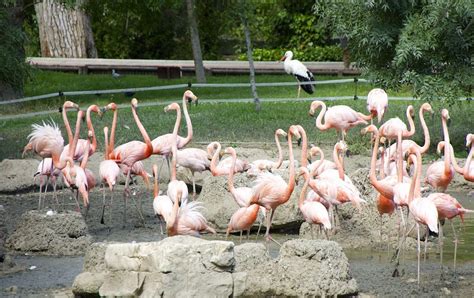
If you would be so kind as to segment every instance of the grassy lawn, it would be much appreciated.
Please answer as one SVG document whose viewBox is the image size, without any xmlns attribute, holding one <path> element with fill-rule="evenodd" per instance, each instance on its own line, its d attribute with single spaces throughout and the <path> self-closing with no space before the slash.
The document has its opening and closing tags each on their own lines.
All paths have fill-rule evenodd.
<svg viewBox="0 0 474 298">
<path fill-rule="evenodd" d="M 205 103 L 189 108 L 194 130 L 193 146 L 202 147 L 201 143 L 216 141 L 235 143 L 242 142 L 273 142 L 273 133 L 278 128 L 288 129 L 291 124 L 301 124 L 307 131 L 310 143 L 329 145 L 334 144 L 337 138 L 334 130 L 321 132 L 315 129 L 315 119 L 308 115 L 310 100 L 318 97 L 335 96 L 354 96 L 354 83 L 338 85 L 326 85 L 318 86 L 314 97 L 302 93 L 303 100 L 268 102 L 262 103 L 262 111 L 256 112 L 253 104 L 228 102 Z M 53 92 L 62 86 L 61 91 L 119 88 L 187 83 L 191 78 L 172 80 L 160 80 L 153 76 L 137 75 L 124 76 L 117 80 L 108 75 L 93 75 L 81 76 L 74 74 L 38 71 L 36 78 L 28 84 L 26 90 L 27 96 Z M 436 150 L 434 144 L 442 138 L 440 110 L 444 107 L 449 109 L 452 120 L 450 128 L 451 141 L 460 157 L 466 157 L 464 143 L 465 134 L 473 132 L 474 122 L 472 115 L 473 106 L 467 102 L 459 102 L 450 107 L 444 106 L 442 102 L 437 102 L 432 104 L 435 112 L 434 117 L 428 116 L 426 120 L 432 137 L 432 151 Z M 51 118 L 63 127 L 60 113 L 54 113 L 49 116 L 39 116 L 28 118 L 0 121 L 0 160 L 7 158 L 20 158 L 22 148 L 27 142 L 26 136 L 30 133 L 32 124 Z M 143 123 L 152 139 L 158 136 L 172 131 L 175 119 L 175 113 L 163 113 L 164 104 L 147 107 L 140 107 L 138 111 Z M 130 108 L 120 109 L 116 145 L 135 139 L 142 140 L 131 115 Z M 250 91 L 246 88 L 193 88 L 194 93 L 201 99 L 250 98 Z M 2 107 L 2 114 L 21 113 L 29 111 L 56 110 L 63 102 L 59 99 L 50 99 L 40 101 Z M 139 103 L 150 102 L 181 101 L 182 90 L 168 90 L 157 92 L 136 93 Z M 121 94 L 112 96 L 106 95 L 98 96 L 67 97 L 77 102 L 84 108 L 93 103 L 104 105 L 113 99 L 117 103 L 129 103 L 131 99 Z M 362 137 L 359 133 L 362 125 L 350 131 L 347 141 L 352 152 L 369 154 L 368 137 Z M 296 87 L 267 87 L 258 89 L 260 98 L 296 98 Z M 407 104 L 413 104 L 417 111 L 422 102 L 417 101 L 391 101 L 386 119 L 397 116 L 406 121 L 405 112 Z M 98 150 L 103 150 L 103 137 L 102 128 L 111 123 L 112 113 L 110 112 L 101 119 L 93 119 L 98 137 L 99 146 Z M 207 78 L 209 83 L 247 82 L 248 76 L 215 76 Z M 361 112 L 366 113 L 366 100 L 343 100 L 335 102 L 328 102 L 328 105 L 345 104 Z M 292 77 L 285 75 L 262 75 L 257 77 L 257 82 L 271 82 L 292 81 Z M 365 96 L 373 86 L 366 84 L 359 84 L 358 91 L 359 96 Z M 415 119 L 417 130 L 414 141 L 424 142 L 418 119 Z M 389 95 L 398 96 L 410 96 L 408 89 L 397 92 L 388 91 Z M 186 130 L 184 119 L 180 134 L 185 136 Z M 318 80 L 329 79 L 339 79 L 336 77 L 318 77 Z M 84 138 L 86 133 L 84 128 L 82 132 Z M 76 117 L 71 113 L 70 119 Z"/>
</svg>

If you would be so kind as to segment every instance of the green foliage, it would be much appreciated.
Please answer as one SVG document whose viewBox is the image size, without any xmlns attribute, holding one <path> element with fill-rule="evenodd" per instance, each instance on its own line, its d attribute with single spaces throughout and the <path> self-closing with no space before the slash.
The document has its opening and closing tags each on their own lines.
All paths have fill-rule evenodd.
<svg viewBox="0 0 474 298">
<path fill-rule="evenodd" d="M 257 48 L 253 50 L 253 56 L 255 61 L 276 61 L 280 59 L 284 54 L 288 50 L 292 50 L 296 59 L 303 61 L 342 61 L 342 49 L 337 46 L 326 46 L 322 47 L 316 46 L 302 49 L 265 49 Z M 247 60 L 246 54 L 239 54 L 238 59 L 243 61 Z"/>
<path fill-rule="evenodd" d="M 21 29 L 13 24 L 9 15 L 6 7 L 0 5 L 0 64 L 0 82 L 11 86 L 15 90 L 23 90 L 24 81 L 28 76 L 29 67 L 24 60 L 25 56 L 24 55 L 23 46 L 26 38 Z"/>
<path fill-rule="evenodd" d="M 474 27 L 472 23 L 474 15 L 474 3 L 469 0 L 412 1 L 414 0 L 388 1 L 371 0 L 333 1 L 319 1 L 315 5 L 315 11 L 333 31 L 334 36 L 344 36 L 348 38 L 352 60 L 357 62 L 364 69 L 367 76 L 382 85 L 397 88 L 404 84 L 412 85 L 415 96 L 426 100 L 447 99 L 451 102 L 457 97 L 470 95 L 474 82 L 472 70 Z"/>
</svg>

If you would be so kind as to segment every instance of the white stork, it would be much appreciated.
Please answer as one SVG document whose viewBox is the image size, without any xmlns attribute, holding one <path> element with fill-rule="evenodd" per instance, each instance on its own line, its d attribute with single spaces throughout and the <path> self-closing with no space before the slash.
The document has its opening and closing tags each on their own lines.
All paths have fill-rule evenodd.
<svg viewBox="0 0 474 298">
<path fill-rule="evenodd" d="M 284 61 L 284 68 L 287 73 L 294 76 L 298 82 L 306 82 L 315 81 L 312 73 L 298 60 L 292 60 L 293 56 L 293 51 L 287 51 L 284 56 L 279 61 Z M 303 85 L 299 84 L 298 91 L 298 97 L 299 99 L 301 89 L 302 89 L 309 94 L 313 94 L 314 90 L 313 89 L 313 84 L 305 84 Z"/>
</svg>

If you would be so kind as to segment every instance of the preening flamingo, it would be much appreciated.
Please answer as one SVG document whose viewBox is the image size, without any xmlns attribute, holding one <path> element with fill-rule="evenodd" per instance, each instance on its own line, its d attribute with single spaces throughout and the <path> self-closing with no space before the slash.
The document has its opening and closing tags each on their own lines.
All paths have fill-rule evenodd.
<svg viewBox="0 0 474 298">
<path fill-rule="evenodd" d="M 367 100 L 367 108 L 372 117 L 377 117 L 378 123 L 380 123 L 388 107 L 388 97 L 386 92 L 382 89 L 378 88 L 374 88 L 368 93 Z M 373 123 L 373 119 L 371 119 L 371 124 Z"/>
<path fill-rule="evenodd" d="M 316 119 L 316 127 L 323 131 L 333 128 L 340 132 L 342 136 L 343 141 L 349 129 L 360 124 L 367 124 L 367 120 L 371 120 L 371 115 L 367 116 L 355 111 L 348 106 L 342 105 L 338 105 L 327 108 L 325 103 L 321 101 L 313 101 L 310 107 L 309 114 L 313 116 L 317 108 L 321 107 L 321 110 L 319 114 Z M 321 123 L 324 116 L 324 124 Z"/>
<path fill-rule="evenodd" d="M 304 219 L 311 224 L 315 224 L 325 227 L 326 239 L 328 236 L 326 230 L 331 230 L 331 225 L 328 212 L 324 205 L 319 202 L 315 201 L 310 201 L 306 200 L 306 194 L 309 183 L 309 181 L 311 178 L 307 168 L 301 166 L 299 170 L 303 176 L 305 181 L 298 201 L 298 206 L 303 215 Z"/>
<path fill-rule="evenodd" d="M 213 228 L 208 225 L 207 221 L 204 217 L 200 212 L 202 208 L 201 203 L 196 201 L 190 202 L 185 201 L 181 202 L 181 207 L 179 204 L 181 200 L 182 194 L 181 189 L 178 189 L 176 195 L 176 199 L 174 203 L 171 215 L 166 223 L 167 230 L 168 236 L 181 235 L 185 235 L 200 236 L 200 232 L 209 232 L 215 234 L 216 232 Z"/>
<path fill-rule="evenodd" d="M 212 156 L 210 167 L 211 172 L 213 176 L 218 176 L 227 175 L 232 168 L 232 158 L 230 157 L 225 158 L 218 163 L 218 159 L 220 155 L 221 151 L 221 144 L 218 142 L 211 142 L 207 147 L 207 151 L 210 156 Z M 248 170 L 250 166 L 249 166 L 248 162 L 237 158 L 236 164 L 234 168 L 235 173 L 239 172 L 243 172 Z"/>
<path fill-rule="evenodd" d="M 315 81 L 312 73 L 298 60 L 293 60 L 293 51 L 287 51 L 284 55 L 279 61 L 284 61 L 284 68 L 287 73 L 294 76 L 298 82 L 298 93 L 297 97 L 299 98 L 301 89 L 302 89 L 309 94 L 313 94 L 314 90 L 313 89 L 313 84 L 305 84 L 301 85 L 300 82 L 305 82 L 303 83 Z"/>
<path fill-rule="evenodd" d="M 252 204 L 247 207 L 240 207 L 232 216 L 229 222 L 228 227 L 226 231 L 226 240 L 230 232 L 240 231 L 240 242 L 242 239 L 242 231 L 247 230 L 247 239 L 249 238 L 250 230 L 256 220 L 261 206 L 257 204 Z"/>
<path fill-rule="evenodd" d="M 168 185 L 167 194 L 173 202 L 177 202 L 178 191 L 182 194 L 180 199 L 184 202 L 186 202 L 188 198 L 188 189 L 186 184 L 182 181 L 177 179 L 176 175 L 177 157 L 177 141 L 176 141 L 178 130 L 178 126 L 175 125 L 175 129 L 173 130 L 171 142 L 171 146 L 172 160 L 170 181 Z M 171 110 L 175 110 L 177 113 L 177 124 L 180 117 L 180 107 L 178 103 L 173 103 L 165 107 L 165 112 Z"/>
<path fill-rule="evenodd" d="M 445 146 L 444 147 L 444 161 L 440 160 L 433 163 L 427 168 L 425 182 L 429 184 L 432 188 L 438 189 L 442 192 L 445 192 L 448 186 L 452 180 L 454 176 L 454 169 L 452 165 L 450 160 L 451 156 L 450 151 L 451 150 L 449 134 L 447 126 L 447 121 L 450 117 L 447 109 L 443 109 L 441 114 L 442 120 L 442 125 L 444 137 Z"/>
<path fill-rule="evenodd" d="M 188 102 L 193 102 L 197 103 L 198 98 L 194 95 L 192 91 L 188 90 L 184 92 L 182 100 L 183 112 L 185 117 L 187 128 L 187 136 L 183 137 L 178 135 L 177 138 L 177 148 L 181 149 L 187 145 L 192 139 L 193 135 L 193 131 L 192 124 L 188 111 L 187 106 Z M 172 133 L 167 133 L 169 134 L 162 135 L 152 140 L 153 150 L 153 154 L 158 154 L 163 156 L 167 161 L 169 169 L 169 157 L 171 153 L 172 140 L 173 138 Z M 179 130 L 180 123 L 181 117 L 181 111 L 179 111 L 179 123 L 177 120 L 177 128 L 175 123 L 175 129 Z"/>
<path fill-rule="evenodd" d="M 201 149 L 195 148 L 185 148 L 177 151 L 177 165 L 187 168 L 191 171 L 192 176 L 193 190 L 193 199 L 196 195 L 195 176 L 195 172 L 199 172 L 201 173 L 207 170 L 210 170 L 210 161 L 209 156 L 207 152 Z"/>
<path fill-rule="evenodd" d="M 292 144 L 292 136 L 301 137 L 296 126 L 292 125 L 289 129 L 288 134 L 289 158 L 290 162 L 289 167 L 289 180 L 287 184 L 281 176 L 270 173 L 263 173 L 257 177 L 256 183 L 252 190 L 252 195 L 251 204 L 256 203 L 266 208 L 267 212 L 272 214 L 266 216 L 267 222 L 267 227 L 265 235 L 267 241 L 272 239 L 269 233 L 274 214 L 277 207 L 287 202 L 291 195 L 295 186 L 295 177 L 294 160 Z"/>
<path fill-rule="evenodd" d="M 420 270 L 420 224 L 426 225 L 428 229 L 438 234 L 438 212 L 434 202 L 427 197 L 421 197 L 421 168 L 422 164 L 421 155 L 417 147 L 411 147 L 408 153 L 416 155 L 416 165 L 415 174 L 411 182 L 408 201 L 409 201 L 409 210 L 416 222 L 417 232 L 417 254 L 418 260 L 417 277 L 417 281 L 419 284 Z"/>
<path fill-rule="evenodd" d="M 268 170 L 279 169 L 283 161 L 283 155 L 282 150 L 279 139 L 280 136 L 286 137 L 287 133 L 283 130 L 278 128 L 275 132 L 275 142 L 277 147 L 278 153 L 278 159 L 275 163 L 275 161 L 267 160 L 256 160 L 250 163 L 250 168 L 247 173 L 250 175 L 254 175 L 254 176 L 264 171 Z"/>
<path fill-rule="evenodd" d="M 109 216 L 111 222 L 114 191 L 114 187 L 116 183 L 117 178 L 120 174 L 120 169 L 116 162 L 108 158 L 109 151 L 108 144 L 108 128 L 107 126 L 103 128 L 104 134 L 104 138 L 105 142 L 104 143 L 105 147 L 104 160 L 100 162 L 99 170 L 99 174 L 102 185 L 103 191 L 103 205 L 102 210 L 101 223 L 104 224 L 104 214 L 106 203 L 106 192 L 104 184 L 106 184 L 111 192 L 111 196 L 109 206 Z"/>
<path fill-rule="evenodd" d="M 154 186 L 154 190 L 153 209 L 155 214 L 166 222 L 168 222 L 172 212 L 173 207 L 173 203 L 170 198 L 166 195 L 160 195 L 159 192 L 158 173 L 158 169 L 157 164 L 153 165 Z M 161 233 L 163 234 L 162 226 L 160 221 L 160 225 Z"/>
</svg>

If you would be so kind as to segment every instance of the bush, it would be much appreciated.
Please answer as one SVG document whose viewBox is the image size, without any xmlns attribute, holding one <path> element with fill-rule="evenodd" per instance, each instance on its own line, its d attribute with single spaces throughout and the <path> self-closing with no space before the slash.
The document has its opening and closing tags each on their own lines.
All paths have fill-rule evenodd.
<svg viewBox="0 0 474 298">
<path fill-rule="evenodd" d="M 291 49 L 294 54 L 294 58 L 303 61 L 342 61 L 342 49 L 337 46 L 316 46 L 303 50 Z M 267 49 L 255 48 L 253 51 L 253 57 L 255 61 L 276 61 L 280 59 L 284 54 L 287 49 Z M 247 60 L 247 56 L 244 52 L 244 54 L 239 54 L 238 59 L 243 61 Z"/>
</svg>

